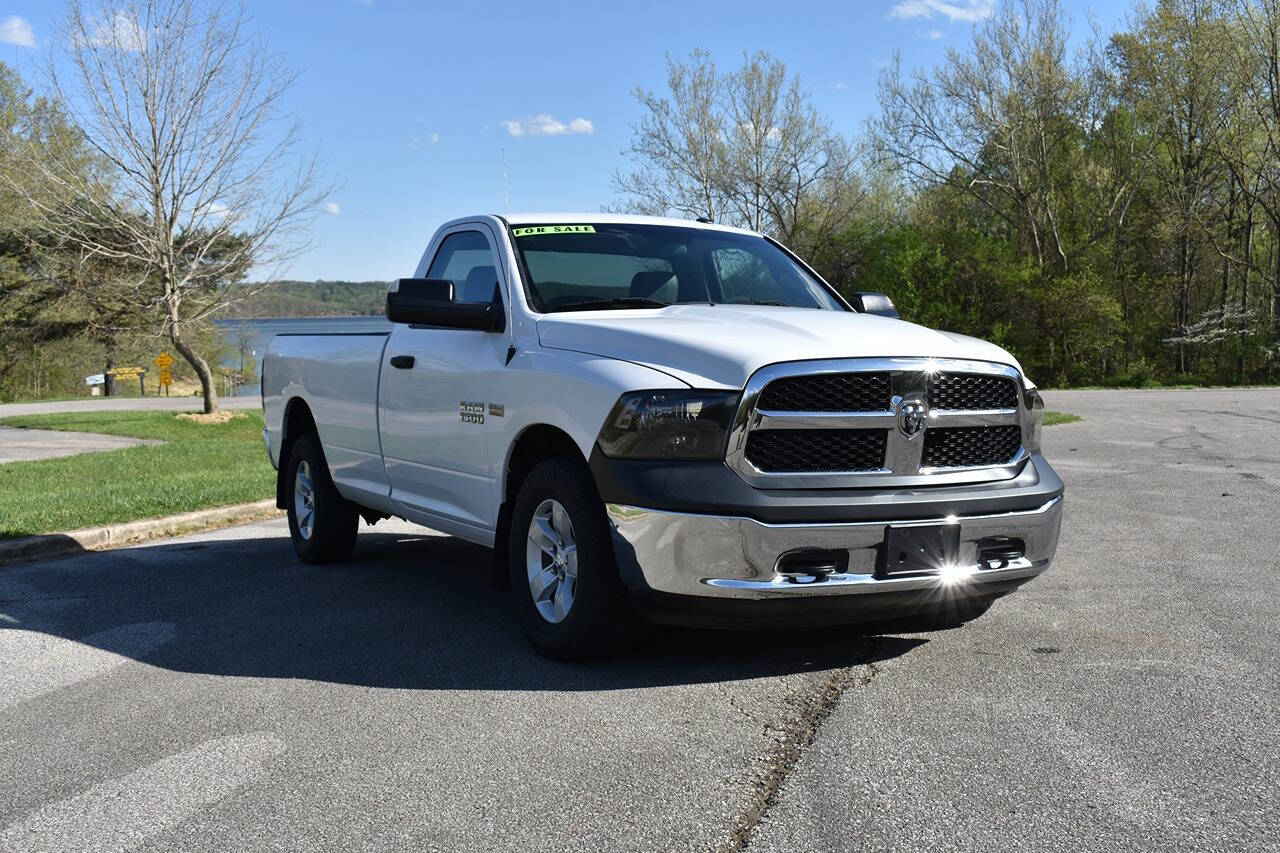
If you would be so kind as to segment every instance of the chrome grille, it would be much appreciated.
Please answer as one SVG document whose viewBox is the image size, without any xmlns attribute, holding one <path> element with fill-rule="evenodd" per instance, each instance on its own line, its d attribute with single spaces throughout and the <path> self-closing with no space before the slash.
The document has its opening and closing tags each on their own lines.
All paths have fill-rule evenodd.
<svg viewBox="0 0 1280 853">
<path fill-rule="evenodd" d="M 1021 438 L 1030 428 L 1030 417 L 1023 398 L 1021 377 L 1015 368 L 997 363 L 951 359 L 846 359 L 784 363 L 761 368 L 748 381 L 729 437 L 726 463 L 749 483 L 762 488 L 802 488 L 893 487 L 993 481 L 1016 476 L 1027 456 Z"/>
<path fill-rule="evenodd" d="M 834 412 L 887 411 L 891 408 L 890 375 L 886 372 L 871 373 L 841 373 L 780 378 L 766 386 L 760 398 L 759 408 L 763 410 L 802 412 Z"/>
<path fill-rule="evenodd" d="M 886 446 L 886 430 L 782 430 L 757 430 L 749 436 L 745 457 L 759 470 L 767 472 L 820 472 L 867 471 L 879 469 L 883 466 Z"/>
<path fill-rule="evenodd" d="M 1011 378 L 985 375 L 941 373 L 928 378 L 927 382 L 929 407 L 936 410 L 993 410 L 1016 409 L 1018 405 L 1017 383 Z"/>
<path fill-rule="evenodd" d="M 949 468 L 1000 465 L 1009 463 L 1021 448 L 1021 428 L 1016 425 L 928 429 L 925 434 L 921 463 L 921 468 Z"/>
</svg>

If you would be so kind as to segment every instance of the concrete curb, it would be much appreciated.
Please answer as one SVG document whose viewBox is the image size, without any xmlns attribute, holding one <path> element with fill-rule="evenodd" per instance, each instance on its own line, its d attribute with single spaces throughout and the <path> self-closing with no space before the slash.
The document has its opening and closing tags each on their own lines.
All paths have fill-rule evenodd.
<svg viewBox="0 0 1280 853">
<path fill-rule="evenodd" d="M 35 535 L 0 542 L 0 567 L 22 563 L 33 562 L 93 550 L 103 550 L 133 542 L 226 525 L 231 523 L 279 513 L 274 499 L 188 512 L 175 515 L 65 532 Z"/>
</svg>

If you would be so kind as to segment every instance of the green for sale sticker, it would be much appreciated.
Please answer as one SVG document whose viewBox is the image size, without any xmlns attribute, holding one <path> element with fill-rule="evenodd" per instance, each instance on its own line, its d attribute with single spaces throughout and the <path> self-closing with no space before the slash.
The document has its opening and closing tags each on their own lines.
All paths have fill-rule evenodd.
<svg viewBox="0 0 1280 853">
<path fill-rule="evenodd" d="M 513 228 L 513 234 L 517 237 L 536 235 L 555 234 L 595 233 L 594 227 L 590 225 L 544 225 L 540 226 L 533 226 Z"/>
</svg>

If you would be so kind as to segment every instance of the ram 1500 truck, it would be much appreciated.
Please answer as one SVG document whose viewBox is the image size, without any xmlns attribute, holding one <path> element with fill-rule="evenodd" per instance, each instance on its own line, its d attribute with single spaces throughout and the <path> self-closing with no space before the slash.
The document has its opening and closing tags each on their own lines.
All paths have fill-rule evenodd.
<svg viewBox="0 0 1280 853">
<path fill-rule="evenodd" d="M 353 550 L 359 521 L 395 516 L 492 548 L 509 580 L 516 613 L 535 648 L 550 657 L 575 658 L 610 650 L 641 616 L 653 620 L 740 627 L 909 617 L 930 624 L 959 624 L 1050 566 L 1057 545 L 1064 485 L 1041 454 L 1042 399 L 1010 353 L 990 343 L 901 321 L 882 293 L 840 294 L 784 246 L 761 234 L 705 222 L 600 214 L 465 217 L 440 227 L 411 277 L 392 283 L 386 301 L 390 332 L 277 335 L 262 367 L 266 442 L 296 551 L 308 563 L 344 560 Z"/>
</svg>

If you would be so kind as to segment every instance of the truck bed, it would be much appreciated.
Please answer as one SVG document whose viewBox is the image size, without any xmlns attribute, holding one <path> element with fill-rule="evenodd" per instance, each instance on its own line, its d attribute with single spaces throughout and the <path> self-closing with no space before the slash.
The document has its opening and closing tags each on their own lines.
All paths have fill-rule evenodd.
<svg viewBox="0 0 1280 853">
<path fill-rule="evenodd" d="M 280 424 L 284 421 L 283 402 L 296 396 L 302 398 L 312 410 L 332 471 L 345 497 L 375 509 L 385 506 L 390 488 L 382 461 L 378 427 L 378 394 L 380 367 L 390 330 L 370 332 L 334 333 L 286 333 L 277 335 L 270 343 L 264 361 L 262 382 L 265 423 Z M 287 461 L 279 458 L 282 436 L 268 433 L 267 439 L 272 460 L 278 466 Z"/>
</svg>

